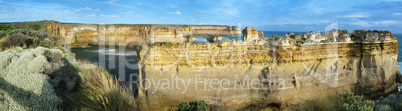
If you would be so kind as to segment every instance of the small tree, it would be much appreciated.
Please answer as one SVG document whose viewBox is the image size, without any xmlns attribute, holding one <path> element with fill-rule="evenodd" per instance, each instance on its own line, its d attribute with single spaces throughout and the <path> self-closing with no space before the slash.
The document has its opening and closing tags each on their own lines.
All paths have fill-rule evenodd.
<svg viewBox="0 0 402 111">
<path fill-rule="evenodd" d="M 198 101 L 200 102 L 195 101 L 191 102 L 182 102 L 179 106 L 179 107 L 178 111 L 209 111 L 209 109 L 208 109 L 205 101 L 203 100 Z"/>
<path fill-rule="evenodd" d="M 374 101 L 370 100 L 364 100 L 363 96 L 356 95 L 352 92 L 348 92 L 347 97 L 344 104 L 343 103 L 343 108 L 344 106 L 345 110 L 350 111 L 373 111 L 373 109 L 375 105 Z"/>
</svg>

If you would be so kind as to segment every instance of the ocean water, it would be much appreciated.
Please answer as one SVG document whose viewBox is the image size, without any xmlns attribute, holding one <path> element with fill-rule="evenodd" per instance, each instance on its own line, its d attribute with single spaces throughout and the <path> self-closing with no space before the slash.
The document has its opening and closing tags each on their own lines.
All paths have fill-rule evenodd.
<svg viewBox="0 0 402 111">
<path fill-rule="evenodd" d="M 124 77 L 124 81 L 129 81 L 133 74 L 138 74 L 137 57 L 136 53 L 137 49 L 134 47 L 119 47 L 107 46 L 105 47 L 92 45 L 88 47 L 72 48 L 71 52 L 76 54 L 76 58 L 83 60 L 88 60 L 92 63 L 102 67 L 106 69 L 110 73 L 119 77 Z M 399 41 L 398 69 L 402 71 L 402 44 L 401 42 L 402 38 L 402 34 L 393 34 Z M 264 37 L 270 37 L 273 35 L 284 36 L 282 35 L 289 33 L 284 31 L 264 31 Z M 238 40 L 242 40 L 242 36 L 222 36 L 222 40 L 230 40 L 234 39 Z M 205 36 L 195 36 L 196 40 L 195 39 L 196 43 L 201 42 L 208 42 Z M 293 32 L 295 34 L 304 33 L 306 32 Z"/>
<path fill-rule="evenodd" d="M 399 62 L 397 64 L 399 72 L 400 71 L 402 71 L 402 34 L 393 34 L 398 40 L 399 52 L 397 60 Z"/>
<path fill-rule="evenodd" d="M 280 36 L 278 37 L 284 36 L 284 35 L 289 33 L 289 31 L 263 31 L 264 35 L 264 37 L 268 38 L 273 36 L 274 35 Z M 208 42 L 207 40 L 207 36 L 205 35 L 199 35 L 195 36 L 195 43 L 201 43 Z M 234 40 L 232 39 L 239 40 L 243 40 L 243 36 L 241 35 L 237 35 L 239 36 L 221 36 L 222 38 L 222 40 Z M 292 32 L 295 34 L 305 33 L 307 32 Z M 214 42 L 209 42 L 212 43 Z"/>
<path fill-rule="evenodd" d="M 85 47 L 71 48 L 71 52 L 75 54 L 76 58 L 80 60 L 87 60 L 91 62 L 93 64 L 101 67 L 107 70 L 109 73 L 114 75 L 122 80 L 126 81 L 130 81 L 130 77 L 134 77 L 131 75 L 138 75 L 137 55 L 136 53 L 137 49 L 134 47 L 129 47 L 107 46 L 103 46 L 91 45 L 87 47 Z"/>
</svg>

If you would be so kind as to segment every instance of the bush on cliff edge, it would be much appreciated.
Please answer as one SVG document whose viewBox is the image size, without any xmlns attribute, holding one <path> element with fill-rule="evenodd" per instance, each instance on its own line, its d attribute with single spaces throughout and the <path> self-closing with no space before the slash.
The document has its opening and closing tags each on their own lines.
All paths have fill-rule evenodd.
<svg viewBox="0 0 402 111">
<path fill-rule="evenodd" d="M 129 111 L 136 110 L 137 104 L 135 100 L 132 92 L 126 87 L 119 84 L 118 79 L 114 78 L 114 76 L 110 74 L 105 70 L 96 66 L 92 65 L 89 61 L 78 61 L 77 65 L 81 66 L 79 70 L 83 77 L 85 81 L 78 87 L 80 87 L 78 92 L 74 92 L 67 95 L 69 98 L 69 102 L 74 104 L 74 107 L 79 110 L 91 110 L 95 111 L 99 110 L 122 111 Z"/>
<path fill-rule="evenodd" d="M 50 111 L 60 110 L 60 104 L 63 102 L 61 97 L 58 96 L 55 90 L 66 92 L 71 91 L 77 82 L 76 79 L 80 76 L 72 75 L 67 75 L 70 73 L 60 69 L 69 66 L 67 62 L 63 60 L 64 54 L 60 50 L 54 49 L 49 49 L 40 47 L 35 49 L 28 49 L 16 48 L 16 50 L 11 50 L 0 52 L 0 110 L 36 110 L 45 111 L 52 110 Z M 66 84 L 70 85 L 68 89 Z M 58 86 L 54 85 L 58 83 Z"/>
</svg>

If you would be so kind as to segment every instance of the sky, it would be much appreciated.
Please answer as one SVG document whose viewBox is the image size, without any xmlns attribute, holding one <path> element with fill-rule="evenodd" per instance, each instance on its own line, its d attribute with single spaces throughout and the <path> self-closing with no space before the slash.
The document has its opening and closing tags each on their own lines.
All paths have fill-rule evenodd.
<svg viewBox="0 0 402 111">
<path fill-rule="evenodd" d="M 0 0 L 0 22 L 15 22 L 45 20 L 54 20 L 62 22 L 75 23 L 105 23 L 144 24 L 182 24 L 205 25 L 225 25 L 245 27 L 253 27 L 263 31 L 297 31 L 301 32 L 314 31 L 324 31 L 326 27 L 334 27 L 342 30 L 346 29 L 350 31 L 358 29 L 371 30 L 388 30 L 394 33 L 402 34 L 402 0 L 333 0 L 329 1 L 323 0 L 102 0 L 68 0 L 64 1 L 60 0 Z"/>
</svg>

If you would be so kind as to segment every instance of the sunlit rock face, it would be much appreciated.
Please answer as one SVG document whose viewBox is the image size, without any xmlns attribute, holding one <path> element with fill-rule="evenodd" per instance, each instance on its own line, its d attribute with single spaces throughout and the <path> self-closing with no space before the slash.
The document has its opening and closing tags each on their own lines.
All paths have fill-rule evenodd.
<svg viewBox="0 0 402 111">
<path fill-rule="evenodd" d="M 260 35 L 257 29 L 253 28 L 245 27 L 247 28 L 243 29 L 243 40 L 249 42 L 254 40 L 258 40 L 259 39 L 259 35 Z"/>
<path fill-rule="evenodd" d="M 45 26 L 45 27 L 47 31 L 48 32 L 49 32 L 54 36 L 64 37 L 65 35 L 65 29 L 60 23 L 53 21 L 48 21 Z"/>
<path fill-rule="evenodd" d="M 69 27 L 66 31 L 66 42 L 72 45 L 72 46 L 77 45 L 81 46 L 90 44 L 93 45 L 133 45 L 146 44 L 158 42 L 170 42 L 174 43 L 193 42 L 194 38 L 188 38 L 189 35 L 242 35 L 239 27 L 232 26 L 204 25 L 126 25 L 120 26 L 108 25 L 104 25 L 80 25 L 72 27 L 70 25 L 65 27 Z"/>
<path fill-rule="evenodd" d="M 207 104 L 223 110 L 234 110 L 241 109 L 251 106 L 266 106 L 272 104 L 282 105 L 299 103 L 317 97 L 340 94 L 355 87 L 358 82 L 373 85 L 373 93 L 377 94 L 390 92 L 396 86 L 394 80 L 397 69 L 398 41 L 389 31 L 354 31 L 351 37 L 347 31 L 337 31 L 337 33 L 326 37 L 324 33 L 317 33 L 313 32 L 291 36 L 275 37 L 250 41 L 224 41 L 212 44 L 208 43 L 189 43 L 175 44 L 171 47 L 161 46 L 152 46 L 143 45 L 138 52 L 139 61 L 138 65 L 140 70 L 139 95 L 144 109 L 162 109 L 168 107 L 174 107 L 184 101 L 205 100 Z M 334 35 L 339 35 L 339 39 L 333 39 Z M 304 43 L 296 42 L 302 40 L 306 38 Z M 250 27 L 244 30 L 250 32 Z M 307 39 L 316 39 L 311 41 Z"/>
</svg>

